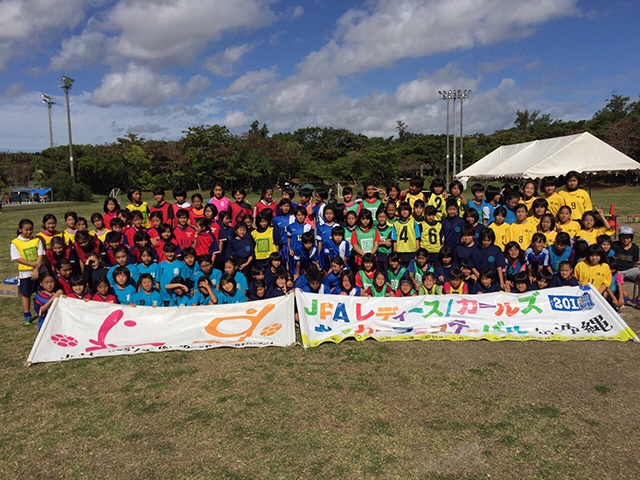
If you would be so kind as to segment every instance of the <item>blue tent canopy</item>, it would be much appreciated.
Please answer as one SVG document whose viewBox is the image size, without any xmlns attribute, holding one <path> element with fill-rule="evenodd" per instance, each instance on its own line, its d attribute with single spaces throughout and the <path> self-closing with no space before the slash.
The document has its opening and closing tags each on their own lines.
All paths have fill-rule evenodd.
<svg viewBox="0 0 640 480">
<path fill-rule="evenodd" d="M 29 194 L 34 195 L 36 194 L 42 196 L 48 194 L 50 191 L 51 193 L 51 188 L 43 188 L 41 189 L 31 189 L 29 190 Z"/>
</svg>

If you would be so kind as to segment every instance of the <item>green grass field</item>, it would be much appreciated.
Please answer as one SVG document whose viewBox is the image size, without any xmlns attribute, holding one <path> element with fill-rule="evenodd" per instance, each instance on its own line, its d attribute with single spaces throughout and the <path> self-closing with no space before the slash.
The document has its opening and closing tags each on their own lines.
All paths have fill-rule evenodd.
<svg viewBox="0 0 640 480">
<path fill-rule="evenodd" d="M 601 478 L 622 479 L 640 478 L 640 463 L 637 457 L 640 380 L 640 345 L 629 342 L 424 342 L 390 343 L 344 341 L 341 345 L 325 344 L 314 349 L 220 349 L 201 352 L 175 352 L 102 358 L 28 366 L 24 365 L 36 335 L 36 327 L 23 327 L 18 299 L 0 299 L 0 479 L 106 478 L 205 479 L 294 478 L 547 479 Z M 16 268 L 9 260 L 9 245 L 20 217 L 32 218 L 38 227 L 42 214 L 51 211 L 60 218 L 70 205 L 7 207 L 0 216 L 0 275 L 15 275 Z M 594 202 L 606 210 L 612 200 L 623 221 L 627 214 L 640 213 L 639 189 L 625 188 L 593 192 Z M 640 314 L 629 310 L 623 316 L 633 330 L 640 331 Z M 72 205 L 78 213 L 88 217 L 103 203 Z"/>
</svg>

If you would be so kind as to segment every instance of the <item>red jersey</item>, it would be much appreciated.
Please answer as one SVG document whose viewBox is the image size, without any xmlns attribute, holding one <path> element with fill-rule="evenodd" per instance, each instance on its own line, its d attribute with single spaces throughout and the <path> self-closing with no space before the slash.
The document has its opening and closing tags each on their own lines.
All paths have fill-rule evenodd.
<svg viewBox="0 0 640 480">
<path fill-rule="evenodd" d="M 182 227 L 178 226 L 174 228 L 174 235 L 176 239 L 181 250 L 193 246 L 196 229 L 192 226 L 188 225 L 183 229 Z"/>
<path fill-rule="evenodd" d="M 92 301 L 100 302 L 105 303 L 117 303 L 117 300 L 114 294 L 109 294 L 105 297 L 96 292 L 91 298 Z"/>
<path fill-rule="evenodd" d="M 56 280 L 57 286 L 56 290 L 61 289 L 64 293 L 66 295 L 71 295 L 73 292 L 70 285 L 69 281 L 65 279 L 59 275 L 56 275 Z"/>
<path fill-rule="evenodd" d="M 174 210 L 169 202 L 165 201 L 161 204 L 156 204 L 149 207 L 150 213 L 157 212 L 162 213 L 162 222 L 168 224 L 173 225 L 174 217 Z"/>
<path fill-rule="evenodd" d="M 241 222 L 242 217 L 247 214 L 251 215 L 253 213 L 251 205 L 243 201 L 241 202 L 233 202 L 230 207 L 231 215 L 231 226 L 234 227 L 237 223 Z"/>
<path fill-rule="evenodd" d="M 134 246 L 135 244 L 133 236 L 139 231 L 146 232 L 146 229 L 143 228 L 139 229 L 139 230 L 132 226 L 128 226 L 124 228 L 122 236 L 126 239 L 126 241 L 122 243 L 126 245 L 130 248 Z"/>
<path fill-rule="evenodd" d="M 205 255 L 209 256 L 220 253 L 219 245 L 215 236 L 210 232 L 199 232 L 195 242 L 195 248 L 197 256 Z"/>
<path fill-rule="evenodd" d="M 74 244 L 74 249 L 76 253 L 79 262 L 85 264 L 88 253 L 97 253 L 101 258 L 104 249 L 100 240 L 94 237 L 94 247 L 91 251 L 87 252 L 82 249 L 75 241 Z"/>
<path fill-rule="evenodd" d="M 115 212 L 107 212 L 103 214 L 103 216 L 104 226 L 108 229 L 112 228 L 111 227 L 111 220 L 117 217 L 117 211 L 113 211 Z"/>
<path fill-rule="evenodd" d="M 150 238 L 151 239 L 155 238 L 159 238 L 160 235 L 158 231 L 155 227 L 151 227 L 146 231 Z"/>
<path fill-rule="evenodd" d="M 203 206 L 200 210 L 196 210 L 193 206 L 189 208 L 190 222 L 191 225 L 195 225 L 196 220 L 200 218 L 204 218 L 204 208 Z"/>
<path fill-rule="evenodd" d="M 58 261 L 63 258 L 71 261 L 71 253 L 72 251 L 70 246 L 65 246 L 63 253 L 59 256 L 56 256 L 52 250 L 47 250 L 45 253 L 45 259 L 50 271 L 53 273 Z"/>
<path fill-rule="evenodd" d="M 159 263 L 167 259 L 164 253 L 163 248 L 166 242 L 160 238 L 158 240 L 158 245 L 155 249 L 157 254 L 157 262 Z M 179 256 L 181 255 L 181 250 L 178 243 L 176 239 L 172 239 L 169 241 L 175 245 L 176 245 L 177 249 L 176 253 L 178 257 Z"/>
<path fill-rule="evenodd" d="M 66 296 L 70 297 L 68 298 L 83 300 L 88 299 L 86 300 L 91 300 L 91 295 L 88 293 L 83 294 L 85 295 L 79 296 L 73 292 L 72 292 Z"/>
<path fill-rule="evenodd" d="M 270 203 L 265 203 L 264 200 L 260 200 L 256 205 L 254 211 L 254 215 L 253 213 L 254 218 L 257 218 L 258 214 L 264 210 L 271 210 L 272 212 L 272 218 L 276 216 L 278 202 L 273 201 Z"/>
<path fill-rule="evenodd" d="M 190 207 L 191 207 L 191 203 L 185 201 L 183 204 L 175 204 L 171 205 L 171 207 L 173 211 L 173 222 L 170 224 L 174 227 L 178 227 L 177 216 L 177 212 L 180 210 L 185 210 L 189 211 Z M 166 222 L 164 223 L 168 223 L 170 222 Z"/>
</svg>

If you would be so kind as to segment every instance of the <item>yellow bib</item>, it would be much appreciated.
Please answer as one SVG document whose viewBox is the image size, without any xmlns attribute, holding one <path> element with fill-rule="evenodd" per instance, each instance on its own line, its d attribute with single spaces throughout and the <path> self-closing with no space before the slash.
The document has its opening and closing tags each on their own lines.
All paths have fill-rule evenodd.
<svg viewBox="0 0 640 480">
<path fill-rule="evenodd" d="M 38 259 L 38 247 L 41 240 L 37 236 L 26 241 L 21 240 L 18 238 L 13 239 L 11 243 L 16 246 L 19 252 L 21 257 L 26 260 L 32 262 L 36 262 Z M 19 263 L 18 268 L 19 271 L 30 271 L 34 270 L 34 267 L 28 265 L 24 265 Z"/>
</svg>

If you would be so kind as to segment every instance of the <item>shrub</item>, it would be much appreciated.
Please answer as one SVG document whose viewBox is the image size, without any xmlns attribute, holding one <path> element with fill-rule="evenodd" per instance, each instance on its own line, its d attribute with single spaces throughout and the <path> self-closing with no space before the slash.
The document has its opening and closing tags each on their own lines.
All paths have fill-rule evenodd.
<svg viewBox="0 0 640 480">
<path fill-rule="evenodd" d="M 47 184 L 53 191 L 53 198 L 57 201 L 80 201 L 84 202 L 92 200 L 92 193 L 90 188 L 85 184 L 81 182 L 75 182 L 69 174 L 65 172 L 58 172 L 51 176 L 47 182 Z"/>
</svg>

